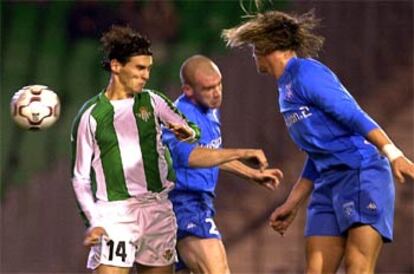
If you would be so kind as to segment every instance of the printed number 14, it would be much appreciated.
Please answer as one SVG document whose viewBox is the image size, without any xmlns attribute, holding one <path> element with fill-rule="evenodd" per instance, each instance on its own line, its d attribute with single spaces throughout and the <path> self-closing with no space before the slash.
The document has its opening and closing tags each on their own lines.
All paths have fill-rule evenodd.
<svg viewBox="0 0 414 274">
<path fill-rule="evenodd" d="M 107 243 L 107 246 L 109 246 L 109 260 L 112 261 L 114 256 L 115 255 L 117 256 L 122 258 L 122 262 L 125 262 L 127 254 L 126 253 L 126 245 L 125 241 L 119 241 L 117 245 L 115 250 L 115 254 L 114 253 L 114 246 L 115 244 L 113 240 L 109 240 Z"/>
</svg>

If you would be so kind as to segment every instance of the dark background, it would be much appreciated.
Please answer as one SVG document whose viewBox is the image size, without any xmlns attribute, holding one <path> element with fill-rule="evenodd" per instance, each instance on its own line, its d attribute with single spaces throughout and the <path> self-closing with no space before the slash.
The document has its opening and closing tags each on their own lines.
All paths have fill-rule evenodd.
<svg viewBox="0 0 414 274">
<path fill-rule="evenodd" d="M 242 12 L 238 1 L 11 1 L 1 1 L 0 111 L 1 131 L 1 254 L 0 273 L 84 273 L 87 250 L 82 247 L 83 226 L 77 212 L 70 180 L 70 150 L 69 139 L 71 122 L 82 103 L 105 87 L 109 75 L 100 69 L 99 37 L 112 23 L 126 23 L 138 29 L 152 40 L 155 64 L 148 87 L 161 90 L 174 100 L 180 94 L 178 72 L 181 62 L 190 55 L 200 53 L 210 56 L 222 69 L 224 89 L 222 116 L 224 143 L 226 147 L 251 147 L 264 149 L 271 164 L 285 171 L 285 179 L 278 191 L 272 193 L 223 172 L 217 191 L 217 223 L 223 235 L 233 273 L 302 273 L 304 264 L 303 209 L 285 237 L 281 238 L 267 226 L 267 219 L 271 211 L 284 200 L 300 172 L 304 156 L 290 140 L 277 106 L 276 84 L 272 78 L 257 74 L 249 50 L 227 50 L 220 38 L 221 30 L 239 23 Z M 390 136 L 410 158 L 414 160 L 413 31 L 413 1 L 263 1 L 266 6 L 299 13 L 314 9 L 317 16 L 323 19 L 319 32 L 327 38 L 319 58 L 335 72 L 364 109 L 388 132 Z M 62 116 L 55 126 L 43 132 L 29 132 L 17 128 L 10 119 L 9 104 L 14 92 L 27 84 L 45 84 L 57 92 L 62 101 Z M 398 184 L 395 223 L 395 242 L 385 246 L 379 258 L 377 273 L 414 273 L 414 182 L 410 181 L 403 185 Z M 242 1 L 249 10 L 253 1 Z"/>
</svg>

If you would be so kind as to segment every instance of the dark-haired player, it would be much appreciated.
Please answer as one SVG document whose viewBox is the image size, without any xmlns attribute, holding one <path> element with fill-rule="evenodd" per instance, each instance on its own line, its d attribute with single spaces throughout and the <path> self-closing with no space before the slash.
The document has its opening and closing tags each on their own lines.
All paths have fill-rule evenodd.
<svg viewBox="0 0 414 274">
<path fill-rule="evenodd" d="M 102 92 L 86 102 L 75 119 L 72 127 L 73 186 L 79 206 L 89 228 L 86 233 L 84 244 L 91 247 L 87 267 L 100 274 L 128 273 L 133 265 L 137 263 L 139 273 L 172 273 L 175 259 L 176 229 L 176 220 L 168 194 L 174 185 L 168 153 L 161 141 L 162 125 L 168 127 L 180 141 L 196 141 L 199 137 L 199 129 L 182 115 L 167 98 L 157 91 L 143 89 L 149 78 L 153 62 L 149 41 L 129 27 L 113 26 L 101 39 L 104 52 L 104 68 L 111 73 L 108 85 Z M 263 151 L 238 149 L 228 150 L 195 149 L 188 157 L 188 165 L 202 167 L 217 165 L 237 159 L 256 159 L 264 169 L 268 165 Z"/>
</svg>

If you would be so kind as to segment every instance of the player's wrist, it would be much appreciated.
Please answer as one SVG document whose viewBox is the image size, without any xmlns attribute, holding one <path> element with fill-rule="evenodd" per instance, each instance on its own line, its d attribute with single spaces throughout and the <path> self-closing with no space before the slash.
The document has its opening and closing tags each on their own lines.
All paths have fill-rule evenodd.
<svg viewBox="0 0 414 274">
<path fill-rule="evenodd" d="M 392 162 L 396 159 L 400 157 L 404 156 L 403 152 L 399 149 L 393 144 L 387 144 L 383 146 L 381 150 L 386 157 L 387 157 L 390 162 Z"/>
<path fill-rule="evenodd" d="M 193 143 L 197 141 L 196 135 L 196 131 L 192 128 L 190 127 L 186 127 L 186 129 L 188 136 L 189 137 L 185 138 L 186 142 L 191 143 Z"/>
</svg>

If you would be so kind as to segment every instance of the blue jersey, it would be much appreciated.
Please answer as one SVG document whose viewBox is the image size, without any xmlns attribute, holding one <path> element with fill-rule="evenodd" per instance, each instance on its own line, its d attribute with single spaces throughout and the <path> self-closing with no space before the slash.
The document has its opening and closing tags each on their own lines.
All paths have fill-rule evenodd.
<svg viewBox="0 0 414 274">
<path fill-rule="evenodd" d="M 201 132 L 201 136 L 197 143 L 190 144 L 185 142 L 178 141 L 172 133 L 166 129 L 163 132 L 163 140 L 170 150 L 173 161 L 173 165 L 176 175 L 176 185 L 171 194 L 173 198 L 177 193 L 190 192 L 206 193 L 214 196 L 214 192 L 218 178 L 219 167 L 205 168 L 190 168 L 188 164 L 188 158 L 193 149 L 197 146 L 209 148 L 221 148 L 222 143 L 220 126 L 219 113 L 218 109 L 210 109 L 195 104 L 183 94 L 175 102 L 176 107 L 191 121 L 199 126 Z"/>
<path fill-rule="evenodd" d="M 377 149 L 365 139 L 366 134 L 379 126 L 362 110 L 354 99 L 340 82 L 334 73 L 321 63 L 312 59 L 292 58 L 288 63 L 284 72 L 278 81 L 280 110 L 283 116 L 290 135 L 299 148 L 309 155 L 302 176 L 312 180 L 318 177 L 319 173 L 338 166 L 347 166 L 354 169 L 361 167 L 362 161 L 378 153 Z"/>
</svg>

